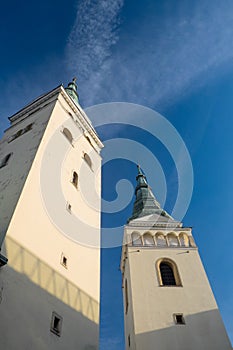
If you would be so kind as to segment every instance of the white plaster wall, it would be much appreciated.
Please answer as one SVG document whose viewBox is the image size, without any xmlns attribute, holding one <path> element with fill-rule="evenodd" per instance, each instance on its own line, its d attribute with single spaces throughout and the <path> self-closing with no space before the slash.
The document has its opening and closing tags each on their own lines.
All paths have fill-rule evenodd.
<svg viewBox="0 0 233 350">
<path fill-rule="evenodd" d="M 193 248 L 163 248 L 127 246 L 128 256 L 126 263 L 126 276 L 130 274 L 132 299 L 132 315 L 134 323 L 136 350 L 151 349 L 166 350 L 170 349 L 185 350 L 199 349 L 208 350 L 231 349 L 230 343 L 225 330 L 222 320 L 198 253 L 197 249 Z M 177 264 L 182 283 L 182 287 L 175 286 L 173 287 L 160 286 L 156 268 L 156 261 L 162 258 L 168 258 L 172 260 Z M 173 317 L 175 313 L 183 313 L 186 323 L 185 325 L 175 325 Z M 125 318 L 127 326 L 128 324 L 127 318 Z"/>
<path fill-rule="evenodd" d="M 0 169 L 0 211 L 1 215 L 0 226 L 0 246 L 4 237 L 16 205 L 30 168 L 33 161 L 47 123 L 55 104 L 55 97 L 42 109 L 38 110 L 27 118 L 7 129 L 0 143 L 0 159 L 2 159 L 8 154 L 12 152 L 13 154 L 9 161 L 8 165 Z M 31 130 L 9 143 L 8 144 L 8 139 L 19 130 L 25 128 L 29 123 L 34 123 L 32 130 Z"/>
<path fill-rule="evenodd" d="M 29 349 L 94 349 L 98 349 L 100 274 L 100 190 L 101 174 L 100 170 L 101 158 L 83 135 L 80 124 L 74 123 L 70 115 L 74 111 L 60 93 L 53 109 L 45 112 L 51 115 L 42 139 L 39 148 L 32 137 L 30 148 L 38 149 L 8 228 L 3 253 L 9 258 L 8 265 L 3 268 L 1 272 L 2 277 L 1 282 L 4 297 L 0 306 L 1 310 L 0 332 L 5 330 L 4 343 L 6 349 L 14 349 L 15 343 L 22 344 L 22 349 L 28 341 L 34 344 Z M 49 326 L 52 310 L 63 316 L 63 327 L 62 336 L 58 337 L 50 332 Z M 13 341 L 10 336 L 9 324 L 16 330 L 21 312 L 24 321 L 26 332 L 22 330 L 16 332 Z M 15 167 L 14 158 L 8 168 L 8 172 L 22 172 L 22 152 L 18 155 L 19 169 Z M 80 174 L 79 189 L 75 188 L 71 182 L 71 175 L 73 170 Z M 74 141 L 71 145 L 62 132 L 62 127 L 68 127 L 74 136 Z M 83 152 L 89 153 L 92 159 L 92 170 L 83 161 Z M 26 146 L 23 138 L 26 134 L 18 138 L 17 150 L 27 149 L 29 142 Z M 87 181 L 92 191 L 81 190 L 81 182 Z M 61 257 L 63 253 L 67 259 L 67 269 L 61 263 Z M 72 206 L 71 214 L 66 208 L 68 201 Z M 90 139 L 98 151 L 98 147 L 89 134 Z"/>
</svg>

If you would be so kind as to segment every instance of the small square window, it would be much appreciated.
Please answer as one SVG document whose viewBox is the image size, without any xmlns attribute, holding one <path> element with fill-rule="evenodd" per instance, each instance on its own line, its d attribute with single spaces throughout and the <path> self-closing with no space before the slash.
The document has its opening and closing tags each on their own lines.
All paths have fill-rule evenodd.
<svg viewBox="0 0 233 350">
<path fill-rule="evenodd" d="M 173 315 L 174 317 L 175 324 L 181 325 L 185 324 L 185 322 L 183 314 L 175 314 Z"/>
<path fill-rule="evenodd" d="M 58 336 L 62 335 L 61 334 L 62 324 L 62 317 L 60 316 L 55 312 L 53 312 L 52 315 L 51 322 L 50 331 Z"/>
</svg>

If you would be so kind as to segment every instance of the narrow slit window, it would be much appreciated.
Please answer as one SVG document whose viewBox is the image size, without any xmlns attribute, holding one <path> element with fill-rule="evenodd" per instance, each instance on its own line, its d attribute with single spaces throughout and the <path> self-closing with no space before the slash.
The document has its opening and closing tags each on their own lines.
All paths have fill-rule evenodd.
<svg viewBox="0 0 233 350">
<path fill-rule="evenodd" d="M 70 203 L 67 202 L 67 210 L 70 214 L 71 212 L 72 207 Z"/>
<path fill-rule="evenodd" d="M 65 267 L 66 269 L 67 267 L 67 262 L 68 260 L 66 256 L 62 253 L 61 258 L 61 265 Z"/>
<path fill-rule="evenodd" d="M 92 168 L 92 162 L 90 156 L 86 153 L 84 153 L 84 157 L 83 155 L 84 159 L 90 168 Z"/>
<path fill-rule="evenodd" d="M 72 145 L 73 138 L 72 133 L 66 128 L 64 128 L 63 131 L 62 131 L 65 136 Z"/>
<path fill-rule="evenodd" d="M 72 175 L 72 183 L 77 189 L 78 187 L 78 176 L 77 172 L 74 171 Z"/>
</svg>

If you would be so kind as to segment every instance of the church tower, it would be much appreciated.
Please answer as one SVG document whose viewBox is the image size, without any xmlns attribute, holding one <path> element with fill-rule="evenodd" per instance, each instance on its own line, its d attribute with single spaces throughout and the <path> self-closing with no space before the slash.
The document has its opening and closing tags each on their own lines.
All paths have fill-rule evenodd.
<svg viewBox="0 0 233 350">
<path fill-rule="evenodd" d="M 126 349 L 143 350 L 230 350 L 231 346 L 227 335 L 214 297 L 201 261 L 199 256 L 198 249 L 194 241 L 191 227 L 183 227 L 181 222 L 177 222 L 162 209 L 153 194 L 142 172 L 138 166 L 137 184 L 135 192 L 136 197 L 132 215 L 124 229 L 124 241 L 122 252 L 121 266 L 124 301 L 125 337 Z"/>
<path fill-rule="evenodd" d="M 0 242 L 1 246 L 0 263 L 0 331 L 1 347 L 5 349 L 27 349 L 40 350 L 77 349 L 98 350 L 99 334 L 100 266 L 100 220 L 101 160 L 100 151 L 103 146 L 89 119 L 79 104 L 75 78 L 65 90 L 62 85 L 36 99 L 10 118 L 10 126 L 5 132 L 0 144 Z"/>
</svg>

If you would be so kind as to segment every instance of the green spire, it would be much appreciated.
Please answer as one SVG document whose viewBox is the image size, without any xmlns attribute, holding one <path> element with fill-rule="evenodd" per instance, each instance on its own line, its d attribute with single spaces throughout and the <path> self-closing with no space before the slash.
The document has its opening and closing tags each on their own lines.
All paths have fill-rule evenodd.
<svg viewBox="0 0 233 350">
<path fill-rule="evenodd" d="M 79 104 L 79 97 L 77 91 L 76 77 L 75 76 L 65 89 L 68 94 L 76 104 Z"/>
<path fill-rule="evenodd" d="M 145 175 L 143 174 L 141 169 L 139 165 L 137 166 L 138 170 L 138 174 L 136 178 L 137 184 L 135 191 L 135 194 L 136 198 L 134 204 L 132 216 L 128 219 L 128 222 L 134 219 L 153 214 L 155 214 L 169 217 L 167 213 L 162 209 L 161 209 L 160 205 L 154 196 L 147 182 Z"/>
</svg>

